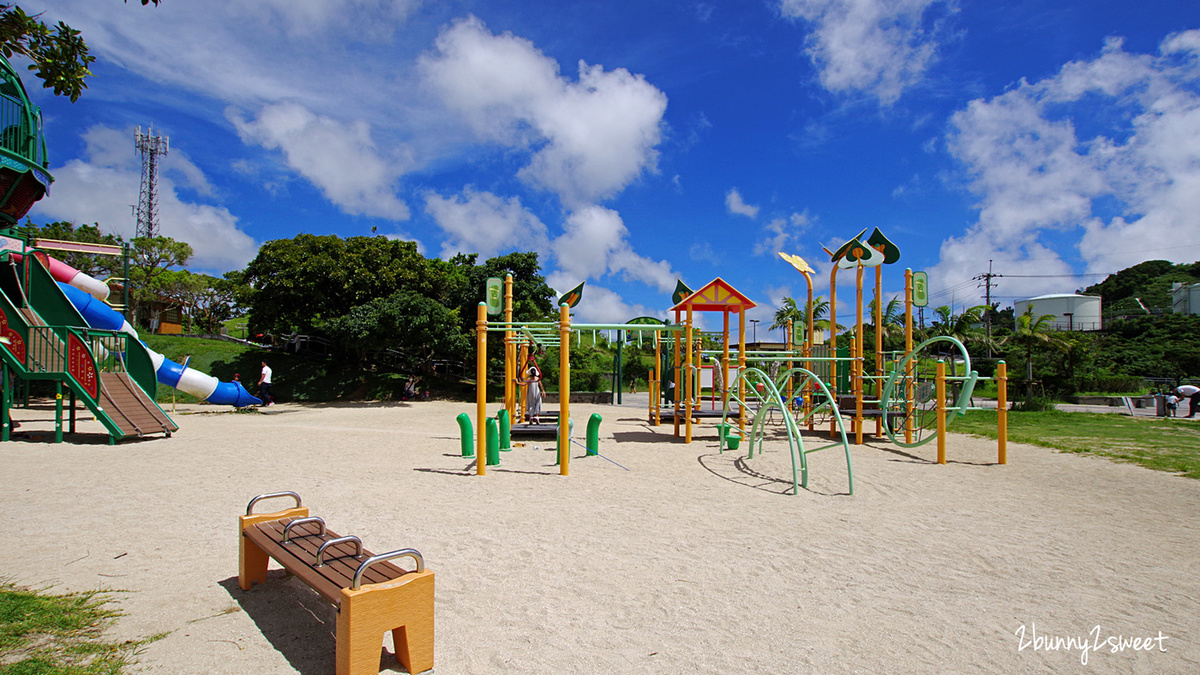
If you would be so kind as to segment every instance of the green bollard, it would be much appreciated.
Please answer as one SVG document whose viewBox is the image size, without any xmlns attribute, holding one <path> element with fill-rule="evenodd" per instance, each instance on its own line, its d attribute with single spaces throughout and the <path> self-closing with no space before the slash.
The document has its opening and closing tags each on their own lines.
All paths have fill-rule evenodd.
<svg viewBox="0 0 1200 675">
<path fill-rule="evenodd" d="M 474 444 L 473 427 L 468 413 L 462 413 L 457 416 L 457 421 L 460 427 L 461 439 L 461 457 L 474 457 Z"/>
<path fill-rule="evenodd" d="M 511 425 L 507 409 L 501 409 L 497 416 L 499 424 L 499 449 L 502 451 L 511 451 Z"/>
<path fill-rule="evenodd" d="M 591 456 L 598 455 L 598 445 L 599 427 L 603 417 L 597 413 L 593 413 L 589 419 L 586 438 L 587 455 Z"/>
<path fill-rule="evenodd" d="M 486 465 L 491 466 L 499 465 L 499 453 L 498 426 L 495 418 L 488 418 L 486 421 Z"/>
</svg>

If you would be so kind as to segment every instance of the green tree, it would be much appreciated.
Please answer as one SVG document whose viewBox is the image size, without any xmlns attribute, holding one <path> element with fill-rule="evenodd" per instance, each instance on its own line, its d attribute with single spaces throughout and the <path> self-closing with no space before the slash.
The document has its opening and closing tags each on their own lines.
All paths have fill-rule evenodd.
<svg viewBox="0 0 1200 675">
<path fill-rule="evenodd" d="M 189 244 L 166 237 L 136 237 L 131 242 L 131 266 L 129 283 L 136 322 L 145 325 L 158 318 L 164 310 L 182 305 L 176 294 L 176 285 L 181 284 L 178 273 L 170 268 L 185 266 L 193 255 L 193 249 Z"/>
<path fill-rule="evenodd" d="M 88 66 L 95 60 L 80 33 L 61 21 L 52 27 L 42 21 L 42 14 L 27 15 L 20 6 L 10 2 L 2 2 L 0 6 L 0 53 L 10 60 L 14 54 L 25 56 L 33 62 L 29 67 L 43 82 L 43 88 L 52 88 L 56 95 L 68 96 L 72 102 L 77 101 L 86 85 L 86 78 L 92 75 Z M 161 0 L 140 0 L 143 6 L 152 3 L 157 6 Z"/>
<path fill-rule="evenodd" d="M 1012 335 L 1007 338 L 1008 343 L 1014 345 L 1024 352 L 1026 367 L 1026 401 L 1033 400 L 1033 363 L 1035 350 L 1041 346 L 1049 346 L 1060 350 L 1066 345 L 1063 341 L 1049 333 L 1055 319 L 1055 315 L 1047 314 L 1038 316 L 1033 313 L 1034 307 L 1030 304 L 1022 314 L 1016 315 L 1015 320 L 1015 328 Z"/>
<path fill-rule="evenodd" d="M 459 331 L 457 312 L 432 299 L 411 291 L 399 291 L 388 296 L 375 299 L 355 307 L 344 315 L 328 322 L 326 329 L 331 339 L 337 346 L 362 360 L 371 352 L 385 346 L 399 349 L 422 363 L 435 359 L 462 359 L 469 345 L 466 336 Z"/>
<path fill-rule="evenodd" d="M 37 239 L 51 239 L 55 240 L 121 246 L 124 242 L 118 235 L 102 233 L 98 224 L 83 224 L 78 226 L 68 221 L 58 221 L 40 225 L 34 223 L 29 218 L 17 228 L 17 233 L 31 242 Z M 123 265 L 122 256 L 107 256 L 65 251 L 52 251 L 54 257 L 88 275 L 99 278 L 120 275 Z"/>
<path fill-rule="evenodd" d="M 395 240 L 380 236 L 343 238 L 333 235 L 302 234 L 290 239 L 273 240 L 265 243 L 245 270 L 244 280 L 251 288 L 246 299 L 252 333 L 290 333 L 321 334 L 328 322 L 344 315 L 355 307 L 402 290 L 415 292 L 442 302 L 451 283 L 450 267 L 440 261 L 430 261 L 419 254 L 415 242 Z"/>
<path fill-rule="evenodd" d="M 792 326 L 804 319 L 804 313 L 793 298 L 789 297 L 785 297 L 774 315 L 774 321 L 770 327 L 771 330 L 778 329 L 783 329 L 790 332 Z M 803 332 L 807 331 L 807 327 L 799 329 Z M 801 327 L 807 324 L 800 324 Z"/>
</svg>

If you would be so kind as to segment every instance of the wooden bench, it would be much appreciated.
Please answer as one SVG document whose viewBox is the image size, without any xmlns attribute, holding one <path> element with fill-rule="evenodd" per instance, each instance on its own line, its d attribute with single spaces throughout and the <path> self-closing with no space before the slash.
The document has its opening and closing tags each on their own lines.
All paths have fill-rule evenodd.
<svg viewBox="0 0 1200 675">
<path fill-rule="evenodd" d="M 383 634 L 391 630 L 397 659 L 413 674 L 432 669 L 434 660 L 434 574 L 424 568 L 423 558 L 415 549 L 403 549 L 375 556 L 364 549 L 358 537 L 342 537 L 326 529 L 323 519 L 312 517 L 296 492 L 279 492 L 256 496 L 249 502 L 245 516 L 239 517 L 239 587 L 249 591 L 255 582 L 265 582 L 269 557 L 337 607 L 336 646 L 336 675 L 378 674 Z M 295 507 L 272 513 L 253 513 L 256 502 L 276 497 L 293 497 Z M 411 572 L 387 561 L 400 558 L 413 558 L 417 570 Z"/>
</svg>

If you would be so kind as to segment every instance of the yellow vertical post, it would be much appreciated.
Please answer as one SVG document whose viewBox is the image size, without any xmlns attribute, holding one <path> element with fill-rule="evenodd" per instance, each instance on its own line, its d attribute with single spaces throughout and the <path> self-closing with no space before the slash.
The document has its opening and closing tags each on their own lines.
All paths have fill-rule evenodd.
<svg viewBox="0 0 1200 675">
<path fill-rule="evenodd" d="M 938 359 L 936 366 L 936 403 L 937 437 L 937 462 L 944 465 L 946 461 L 946 449 L 945 445 L 946 423 L 946 366 L 944 360 Z"/>
<path fill-rule="evenodd" d="M 903 380 L 905 396 L 905 443 L 912 443 L 914 430 L 914 396 L 915 392 L 914 371 L 914 363 L 910 360 L 907 365 Z M 905 357 L 912 353 L 913 345 L 912 298 L 912 271 L 909 267 L 905 272 Z"/>
<path fill-rule="evenodd" d="M 746 370 L 746 352 L 745 337 L 746 309 L 744 305 L 739 307 L 739 376 Z M 739 404 L 739 428 L 744 434 L 746 419 L 746 410 L 745 405 Z M 740 401 L 745 401 L 747 397 L 741 388 L 745 386 L 745 379 L 739 379 L 739 387 L 738 396 Z"/>
<path fill-rule="evenodd" d="M 527 407 L 527 386 L 522 386 L 518 388 L 516 399 L 519 405 L 517 412 L 517 416 L 510 418 L 513 423 L 520 423 L 524 418 Z M 517 372 L 521 379 L 525 379 L 523 370 L 529 354 L 529 346 L 524 343 L 521 344 L 517 360 Z"/>
<path fill-rule="evenodd" d="M 729 363 L 730 343 L 729 312 L 727 307 L 723 312 L 723 355 L 721 360 L 722 378 L 722 398 L 723 404 L 726 399 L 725 393 L 729 390 Z"/>
<path fill-rule="evenodd" d="M 997 365 L 997 381 L 998 391 L 997 402 L 998 424 L 998 464 L 1007 464 L 1007 447 L 1007 369 L 1005 361 L 1001 360 Z"/>
<path fill-rule="evenodd" d="M 793 322 L 789 321 L 785 328 L 785 335 L 786 347 L 788 354 L 787 371 L 791 371 L 795 367 L 793 359 L 794 339 L 794 329 Z M 785 409 L 784 414 L 789 413 L 793 392 L 793 377 L 788 375 L 786 392 Z"/>
<path fill-rule="evenodd" d="M 654 386 L 651 393 L 651 404 L 653 412 L 653 416 L 654 426 L 659 426 L 661 422 L 661 414 L 660 410 L 661 402 L 662 362 L 661 345 L 661 331 L 656 330 L 654 334 L 655 344 L 655 369 Z"/>
<path fill-rule="evenodd" d="M 680 414 L 681 412 L 680 401 L 682 389 L 681 374 L 682 367 L 681 363 L 682 355 L 681 348 L 682 334 L 676 331 L 673 336 L 674 368 L 674 378 L 672 383 L 674 386 L 671 390 L 673 399 L 672 406 L 674 413 L 674 433 L 675 437 L 679 437 L 680 433 Z M 675 313 L 675 324 L 679 326 L 681 317 L 678 309 Z"/>
<path fill-rule="evenodd" d="M 476 409 L 477 416 L 476 433 L 476 453 L 477 475 L 486 475 L 486 402 L 487 390 L 486 373 L 487 351 L 487 311 L 485 303 L 480 302 L 477 307 L 477 386 Z"/>
<path fill-rule="evenodd" d="M 833 358 L 830 362 L 829 374 L 830 379 L 829 388 L 832 399 L 831 404 L 837 405 L 837 398 L 839 393 L 837 385 L 837 375 L 838 369 L 837 354 L 836 287 L 836 279 L 838 267 L 836 261 L 831 270 L 830 278 L 829 325 L 830 323 L 829 356 Z M 836 437 L 836 423 L 831 415 L 830 420 L 830 437 Z"/>
<path fill-rule="evenodd" d="M 805 368 L 811 373 L 813 368 L 811 360 L 812 350 L 815 343 L 815 334 L 813 310 L 813 282 L 810 273 L 804 272 L 807 289 L 807 330 L 808 338 L 804 348 Z M 806 385 L 804 391 L 804 415 L 810 415 L 812 411 L 812 394 L 815 390 L 815 384 L 809 383 L 806 377 Z M 813 430 L 813 419 L 809 417 L 809 431 Z"/>
<path fill-rule="evenodd" d="M 516 346 L 512 336 L 513 306 L 513 276 L 509 273 L 505 278 L 504 307 L 504 319 L 506 326 L 504 334 L 505 356 L 505 407 L 508 412 L 510 422 L 515 419 L 516 400 L 516 388 L 515 377 L 519 366 L 516 362 Z"/>
<path fill-rule="evenodd" d="M 694 388 L 693 365 L 693 355 L 694 351 L 693 340 L 693 310 L 690 303 L 687 308 L 686 323 L 686 354 L 685 413 L 686 417 L 685 424 L 685 443 L 692 443 L 692 421 Z"/>
<path fill-rule="evenodd" d="M 875 314 L 874 318 L 875 328 L 875 344 L 876 358 L 874 396 L 877 400 L 881 400 L 884 369 L 883 352 L 883 317 L 882 294 L 882 265 L 877 265 L 875 269 Z M 876 418 L 876 437 L 883 437 L 882 425 L 883 419 L 882 415 Z"/>
<path fill-rule="evenodd" d="M 560 404 L 558 433 L 559 437 L 558 454 L 561 475 L 565 476 L 569 474 L 569 452 L 570 448 L 569 423 L 570 378 L 569 357 L 570 318 L 568 305 L 564 303 L 560 307 L 559 329 L 560 333 L 560 388 L 559 396 Z"/>
<path fill-rule="evenodd" d="M 862 412 L 863 408 L 865 361 L 865 339 L 863 333 L 863 279 L 864 267 L 860 263 L 856 268 L 856 319 L 852 355 L 852 387 L 855 397 L 856 412 L 855 416 L 856 444 L 861 445 L 862 443 L 864 421 Z"/>
</svg>

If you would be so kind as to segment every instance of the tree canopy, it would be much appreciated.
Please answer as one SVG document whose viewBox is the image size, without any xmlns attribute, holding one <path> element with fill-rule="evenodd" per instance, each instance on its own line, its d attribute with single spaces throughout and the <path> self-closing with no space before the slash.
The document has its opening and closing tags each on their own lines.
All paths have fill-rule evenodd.
<svg viewBox="0 0 1200 675">
<path fill-rule="evenodd" d="M 43 82 L 43 87 L 52 89 L 56 95 L 68 96 L 72 102 L 78 101 L 83 89 L 87 88 L 86 79 L 92 75 L 89 68 L 94 59 L 80 33 L 61 21 L 52 27 L 42 20 L 43 13 L 29 15 L 17 4 L 3 1 L 0 5 L 0 51 L 7 59 L 17 54 L 27 57 L 33 62 L 29 67 Z M 140 0 L 143 6 L 153 3 L 156 7 L 161 0 Z"/>
</svg>

